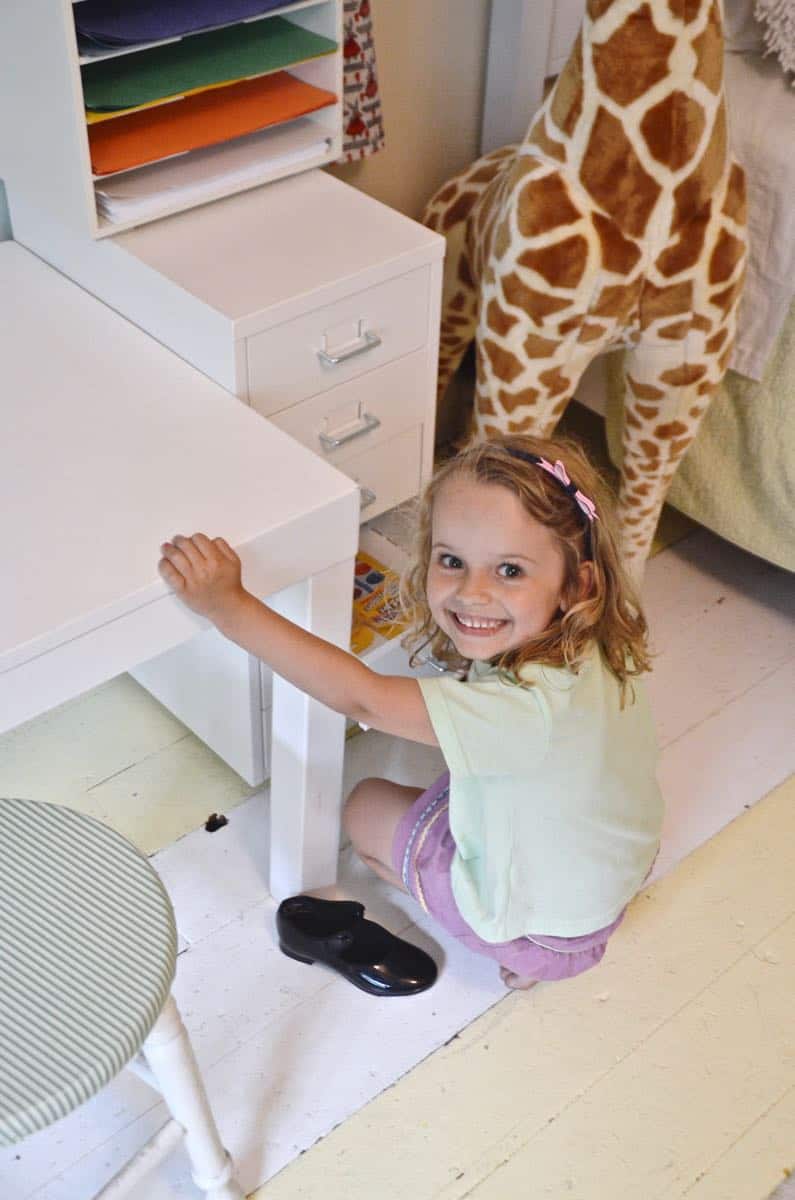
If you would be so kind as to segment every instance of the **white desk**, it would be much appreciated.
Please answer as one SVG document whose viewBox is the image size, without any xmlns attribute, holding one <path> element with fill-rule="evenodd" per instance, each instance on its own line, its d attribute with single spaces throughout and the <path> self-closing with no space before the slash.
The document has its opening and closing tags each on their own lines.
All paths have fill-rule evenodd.
<svg viewBox="0 0 795 1200">
<path fill-rule="evenodd" d="M 0 732 L 10 728 L 196 635 L 208 626 L 171 595 L 156 572 L 160 543 L 177 532 L 223 534 L 241 555 L 247 588 L 314 632 L 341 646 L 349 639 L 352 571 L 358 536 L 359 496 L 356 484 L 16 243 L 0 243 L 0 410 L 3 426 L 0 460 L 0 543 L 4 577 L 0 595 Z M 338 847 L 344 719 L 278 679 L 274 681 L 271 793 L 271 890 L 276 897 L 334 881 Z M 258 698 L 251 711 L 233 715 L 242 722 L 261 721 Z"/>
</svg>

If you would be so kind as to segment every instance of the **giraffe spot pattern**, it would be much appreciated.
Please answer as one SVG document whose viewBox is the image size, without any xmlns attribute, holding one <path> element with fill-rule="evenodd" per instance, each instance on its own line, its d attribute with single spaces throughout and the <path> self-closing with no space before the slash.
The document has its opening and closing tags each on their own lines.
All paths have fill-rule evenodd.
<svg viewBox="0 0 795 1200">
<path fill-rule="evenodd" d="M 660 378 L 661 382 L 667 383 L 674 387 L 687 386 L 702 378 L 706 371 L 706 366 L 702 364 L 683 364 L 682 366 L 670 369 L 661 373 Z"/>
<path fill-rule="evenodd" d="M 654 24 L 651 7 L 645 3 L 636 13 L 632 13 L 607 41 L 592 47 L 592 59 L 599 86 L 602 92 L 621 106 L 625 106 L 647 93 L 652 86 L 665 78 L 668 72 L 667 61 L 676 39 L 659 31 Z"/>
<path fill-rule="evenodd" d="M 513 326 L 517 324 L 518 318 L 512 315 L 506 314 L 500 307 L 496 301 L 492 299 L 487 306 L 486 315 L 486 323 L 489 328 L 500 336 L 505 336 Z"/>
<path fill-rule="evenodd" d="M 688 24 L 692 22 L 699 13 L 701 6 L 701 0 L 668 0 L 668 6 L 672 14 L 684 24 Z"/>
<path fill-rule="evenodd" d="M 517 225 L 520 235 L 524 237 L 537 237 L 558 227 L 573 223 L 581 218 L 582 214 L 570 199 L 568 190 L 562 178 L 556 172 L 542 178 L 530 180 L 522 189 L 518 197 L 516 215 Z"/>
<path fill-rule="evenodd" d="M 592 310 L 592 315 L 616 318 L 620 322 L 625 321 L 637 305 L 643 285 L 643 280 L 641 276 L 625 285 L 607 285 L 601 291 L 597 301 Z"/>
<path fill-rule="evenodd" d="M 559 367 L 550 369 L 539 373 L 539 380 L 547 390 L 550 396 L 555 396 L 562 392 L 566 392 L 571 386 L 571 381 L 564 375 Z"/>
<path fill-rule="evenodd" d="M 724 51 L 720 13 L 716 4 L 713 3 L 707 23 L 702 33 L 692 41 L 692 45 L 699 62 L 694 76 L 716 95 L 720 92 L 723 80 L 723 55 Z"/>
<path fill-rule="evenodd" d="M 726 339 L 728 335 L 728 330 L 724 327 L 705 342 L 705 349 L 708 353 L 713 354 L 718 352 Z"/>
<path fill-rule="evenodd" d="M 454 181 L 446 185 L 436 194 L 431 202 L 433 204 L 445 204 L 455 196 L 457 189 L 457 185 Z"/>
<path fill-rule="evenodd" d="M 524 369 L 522 364 L 514 354 L 502 348 L 490 339 L 484 338 L 481 343 L 491 365 L 493 373 L 500 381 L 511 383 Z"/>
<path fill-rule="evenodd" d="M 740 224 L 745 224 L 747 217 L 746 177 L 744 171 L 738 163 L 733 163 L 731 169 L 725 199 L 722 211 L 728 218 Z"/>
<path fill-rule="evenodd" d="M 532 333 L 526 337 L 523 346 L 524 351 L 528 358 L 546 358 L 552 356 L 555 352 L 559 344 L 557 341 L 551 340 Z"/>
<path fill-rule="evenodd" d="M 701 105 L 681 91 L 674 91 L 647 111 L 640 124 L 640 130 L 652 157 L 673 171 L 678 171 L 693 158 L 706 124 L 706 119 Z"/>
<path fill-rule="evenodd" d="M 509 432 L 516 433 L 522 433 L 532 431 L 535 423 L 535 419 L 532 415 L 518 421 L 514 420 L 509 420 L 508 425 Z"/>
<path fill-rule="evenodd" d="M 730 287 L 722 291 L 714 293 L 710 296 L 710 302 L 716 307 L 720 309 L 727 315 L 736 299 L 738 299 L 742 289 L 744 279 L 742 276 Z"/>
<path fill-rule="evenodd" d="M 637 404 L 634 407 L 634 411 L 641 417 L 646 420 L 654 419 L 658 414 L 659 410 L 658 406 L 654 406 Z"/>
<path fill-rule="evenodd" d="M 468 176 L 469 183 L 490 183 L 503 169 L 502 161 L 498 160 L 487 163 Z"/>
<path fill-rule="evenodd" d="M 656 399 L 662 399 L 665 394 L 663 390 L 653 385 L 639 382 L 627 373 L 626 379 L 636 397 L 649 400 Z"/>
<path fill-rule="evenodd" d="M 497 396 L 504 411 L 508 413 L 514 412 L 518 408 L 529 407 L 535 404 L 540 394 L 537 388 L 526 388 L 519 392 L 515 393 L 511 393 L 501 388 Z"/>
<path fill-rule="evenodd" d="M 640 301 L 640 313 L 641 327 L 646 328 L 659 318 L 667 317 L 691 311 L 693 284 L 690 279 L 676 284 L 660 287 L 647 280 L 642 291 Z"/>
<path fill-rule="evenodd" d="M 452 205 L 445 211 L 442 227 L 446 233 L 452 226 L 466 220 L 479 197 L 479 193 L 474 191 L 464 191 Z"/>
<path fill-rule="evenodd" d="M 683 180 L 674 190 L 675 213 L 671 232 L 676 233 L 685 226 L 694 214 L 702 213 L 708 206 L 713 195 L 718 191 L 725 166 L 727 150 L 727 133 L 725 104 L 721 103 L 715 118 L 710 139 L 700 161 L 692 173 Z"/>
<path fill-rule="evenodd" d="M 664 250 L 658 257 L 655 264 L 660 273 L 666 276 L 673 276 L 696 265 L 701 254 L 711 213 L 711 204 L 708 203 L 702 211 L 684 223 L 679 229 L 675 242 Z"/>
<path fill-rule="evenodd" d="M 691 443 L 693 439 L 692 434 L 685 437 L 671 441 L 669 448 L 669 462 L 678 459 L 684 451 Z"/>
<path fill-rule="evenodd" d="M 458 268 L 458 280 L 471 290 L 475 285 L 469 265 L 466 257 L 462 255 L 459 261 Z"/>
<path fill-rule="evenodd" d="M 688 432 L 688 427 L 680 421 L 675 421 L 659 425 L 653 430 L 654 436 L 667 440 L 678 437 Z"/>
<path fill-rule="evenodd" d="M 536 122 L 531 131 L 529 138 L 530 143 L 542 153 L 561 162 L 565 162 L 566 156 L 565 145 L 551 138 L 547 133 L 545 120 L 543 114 Z"/>
<path fill-rule="evenodd" d="M 640 238 L 646 229 L 648 219 L 661 192 L 661 187 L 644 169 L 620 121 L 600 105 L 593 123 L 581 167 L 580 173 L 583 184 L 599 206 L 615 220 L 625 235 Z"/>
<path fill-rule="evenodd" d="M 677 340 L 683 339 L 691 329 L 692 325 L 691 321 L 688 319 L 662 327 L 658 331 L 658 335 L 662 338 Z"/>
<path fill-rule="evenodd" d="M 555 85 L 550 102 L 549 113 L 556 126 L 565 134 L 572 136 L 582 111 L 583 89 L 582 56 L 582 34 L 578 33 L 569 57 Z"/>
<path fill-rule="evenodd" d="M 713 327 L 713 323 L 709 318 L 697 313 L 692 316 L 692 329 L 704 332 L 710 332 Z"/>
<path fill-rule="evenodd" d="M 583 343 L 598 340 L 607 332 L 606 327 L 595 323 L 584 322 L 581 327 L 578 336 L 578 342 Z"/>
<path fill-rule="evenodd" d="M 459 312 L 466 308 L 468 303 L 468 298 L 465 292 L 458 291 L 448 303 L 448 307 L 454 311 Z"/>
<path fill-rule="evenodd" d="M 620 274 L 629 274 L 641 257 L 641 252 L 636 243 L 623 236 L 614 221 L 598 213 L 593 213 L 593 222 L 600 240 L 602 264 L 606 270 Z"/>
<path fill-rule="evenodd" d="M 709 268 L 709 283 L 715 283 L 724 282 L 730 278 L 744 254 L 744 243 L 724 229 L 719 236 L 710 259 Z"/>
<path fill-rule="evenodd" d="M 582 324 L 584 319 L 582 315 L 578 315 L 562 321 L 558 325 L 558 332 L 560 335 L 564 335 L 575 330 L 579 329 Z"/>
<path fill-rule="evenodd" d="M 550 285 L 565 288 L 574 288 L 583 276 L 587 262 L 588 244 L 585 238 L 578 234 L 564 239 L 548 247 L 525 250 L 518 258 L 518 265 L 528 267 L 544 278 Z"/>
<path fill-rule="evenodd" d="M 543 324 L 545 318 L 570 306 L 570 300 L 553 296 L 540 292 L 525 285 L 516 272 L 512 272 L 502 278 L 502 289 L 504 297 L 509 304 L 525 312 L 535 324 Z"/>
</svg>

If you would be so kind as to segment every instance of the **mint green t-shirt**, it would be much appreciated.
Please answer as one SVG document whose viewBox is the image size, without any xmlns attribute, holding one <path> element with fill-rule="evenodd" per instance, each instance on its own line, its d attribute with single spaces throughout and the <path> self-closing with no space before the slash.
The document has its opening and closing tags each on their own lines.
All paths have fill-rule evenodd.
<svg viewBox="0 0 795 1200">
<path fill-rule="evenodd" d="M 447 676 L 419 680 L 431 721 L 450 772 L 449 822 L 457 848 L 451 870 L 453 893 L 464 920 L 486 941 L 501 942 L 531 933 L 565 937 L 585 935 L 609 925 L 641 887 L 657 852 L 664 811 L 656 776 L 656 739 L 644 687 L 636 680 L 622 710 L 618 683 L 596 650 L 577 672 L 529 664 L 521 669 L 522 684 L 505 682 L 489 664 L 473 662 L 466 681 Z"/>
</svg>

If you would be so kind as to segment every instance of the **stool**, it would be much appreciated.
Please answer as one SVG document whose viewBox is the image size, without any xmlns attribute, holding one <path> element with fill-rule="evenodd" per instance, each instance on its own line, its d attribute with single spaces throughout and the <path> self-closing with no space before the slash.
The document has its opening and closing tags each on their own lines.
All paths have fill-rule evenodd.
<svg viewBox="0 0 795 1200">
<path fill-rule="evenodd" d="M 176 928 L 171 903 L 158 876 L 141 853 L 117 833 L 90 817 L 54 804 L 18 799 L 1 799 L 0 810 L 0 1146 L 12 1144 L 58 1120 L 88 1100 L 127 1064 L 161 1092 L 172 1118 L 97 1195 L 96 1200 L 115 1200 L 127 1192 L 184 1137 L 194 1183 L 211 1200 L 243 1200 L 244 1193 L 233 1176 L 233 1165 L 220 1140 L 184 1026 L 170 991 L 176 967 Z"/>
</svg>

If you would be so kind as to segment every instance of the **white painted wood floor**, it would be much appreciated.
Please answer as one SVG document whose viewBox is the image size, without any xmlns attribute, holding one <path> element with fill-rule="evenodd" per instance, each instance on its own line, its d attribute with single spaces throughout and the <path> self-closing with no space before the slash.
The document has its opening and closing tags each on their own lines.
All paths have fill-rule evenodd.
<svg viewBox="0 0 795 1200">
<path fill-rule="evenodd" d="M 329 972 L 288 961 L 275 946 L 265 877 L 267 791 L 254 794 L 126 678 L 0 738 L 0 792 L 71 802 L 111 822 L 151 853 L 174 901 L 182 942 L 175 990 L 224 1136 L 247 1190 L 273 1178 L 261 1200 L 322 1196 L 406 1200 L 524 1197 L 589 1200 L 684 1197 L 693 1200 L 764 1200 L 795 1158 L 792 1024 L 795 791 L 784 788 L 748 814 L 795 766 L 792 722 L 795 675 L 795 579 L 701 531 L 651 560 L 644 595 L 659 659 L 649 683 L 662 747 L 661 779 L 669 811 L 654 884 L 637 900 L 599 969 L 568 983 L 540 987 L 525 995 L 505 995 L 493 968 L 433 931 L 423 915 L 343 853 L 340 893 L 363 899 L 371 916 L 433 952 L 443 969 L 435 988 L 411 1000 L 384 1002 L 362 995 Z M 90 1103 L 54 1127 L 0 1154 L 1 1200 L 84 1200 L 165 1117 L 156 1096 L 137 1078 L 123 1074 Z M 426 785 L 442 767 L 439 752 L 370 733 L 350 740 L 346 785 L 371 772 Z M 141 1200 L 196 1197 L 180 1150 L 141 1187 Z M 226 811 L 230 825 L 211 836 L 199 828 L 209 811 Z M 688 1063 L 686 1091 L 671 1090 L 678 1062 Z"/>
</svg>

